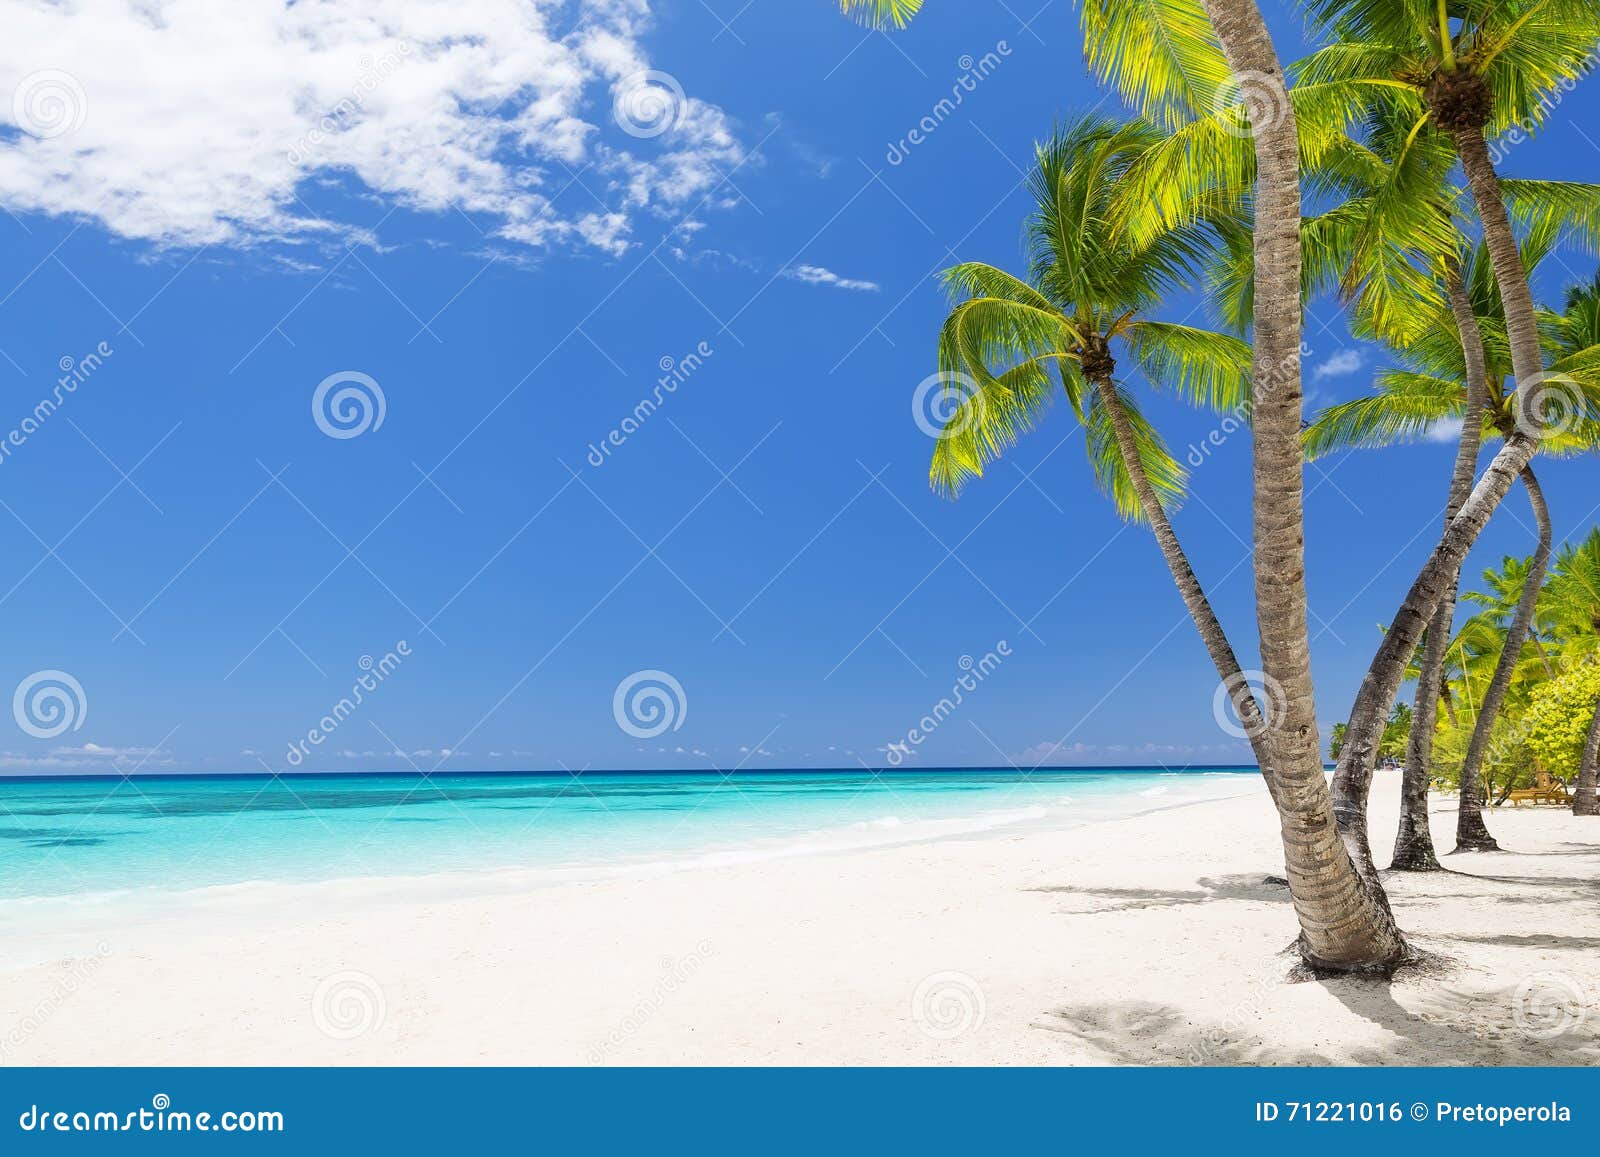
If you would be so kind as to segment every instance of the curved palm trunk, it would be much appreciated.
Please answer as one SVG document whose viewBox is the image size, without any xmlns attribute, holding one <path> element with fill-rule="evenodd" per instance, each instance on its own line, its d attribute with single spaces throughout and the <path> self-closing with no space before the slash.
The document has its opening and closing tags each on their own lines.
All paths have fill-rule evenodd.
<svg viewBox="0 0 1600 1157">
<path fill-rule="evenodd" d="M 1370 878 L 1374 875 L 1366 845 L 1366 801 L 1383 724 L 1403 678 L 1406 664 L 1448 588 L 1454 584 L 1461 564 L 1488 519 L 1538 449 L 1539 419 L 1529 406 L 1531 392 L 1543 369 L 1536 314 L 1524 267 L 1481 125 L 1442 125 L 1452 138 L 1483 228 L 1485 244 L 1501 295 L 1523 420 L 1490 465 L 1411 588 L 1373 660 L 1353 706 L 1335 781 L 1341 828 L 1360 870 Z"/>
<path fill-rule="evenodd" d="M 1522 471 L 1522 481 L 1528 493 L 1538 526 L 1538 544 L 1500 655 L 1477 716 L 1462 771 L 1457 826 L 1457 851 L 1499 851 L 1497 843 L 1487 830 L 1482 817 L 1481 773 L 1493 727 L 1504 700 L 1531 629 L 1533 616 L 1551 551 L 1552 533 L 1548 510 L 1542 491 L 1531 468 Z"/>
<path fill-rule="evenodd" d="M 1444 686 L 1444 671 L 1459 582 L 1459 568 L 1449 579 L 1428 627 L 1413 709 L 1413 718 L 1402 781 L 1400 816 L 1391 869 L 1410 871 L 1439 870 L 1439 865 L 1431 836 L 1428 802 L 1432 768 L 1432 751 L 1439 705 Z M 1481 447 L 1482 415 L 1487 395 L 1486 359 L 1479 324 L 1455 262 L 1446 272 L 1446 290 L 1464 354 L 1466 373 L 1466 400 L 1462 431 L 1448 493 L 1444 521 L 1447 528 L 1470 494 L 1477 459 Z M 1363 801 L 1361 830 L 1366 831 Z"/>
<path fill-rule="evenodd" d="M 1573 805 L 1573 815 L 1588 816 L 1600 815 L 1600 801 L 1597 797 L 1597 774 L 1600 770 L 1600 702 L 1597 702 L 1595 712 L 1591 720 L 1576 782 Z"/>
<path fill-rule="evenodd" d="M 1269 767 L 1264 737 L 1265 723 L 1261 710 L 1241 670 L 1234 651 L 1177 538 L 1158 495 L 1150 482 L 1138 452 L 1136 438 L 1119 395 L 1108 375 L 1091 378 L 1105 406 L 1118 448 L 1131 482 L 1176 585 L 1231 700 L 1264 775 Z M 1268 787 L 1272 789 L 1272 778 L 1268 775 Z"/>
<path fill-rule="evenodd" d="M 1526 387 L 1544 372 L 1536 312 L 1525 268 L 1505 206 L 1500 184 L 1481 128 L 1473 129 L 1457 128 L 1451 134 L 1483 228 L 1484 240 L 1500 294 L 1508 332 L 1513 371 L 1523 406 L 1528 402 Z M 1530 434 L 1535 426 L 1527 425 Z"/>
<path fill-rule="evenodd" d="M 1253 146 L 1257 164 L 1254 241 L 1253 424 L 1255 585 L 1263 670 L 1283 702 L 1267 723 L 1266 737 L 1291 891 L 1301 929 L 1300 953 L 1312 966 L 1339 971 L 1386 971 L 1404 959 L 1405 946 L 1380 883 L 1356 870 L 1337 828 L 1322 762 L 1311 674 L 1305 586 L 1303 523 L 1302 393 L 1300 371 L 1301 308 L 1301 205 L 1297 129 L 1278 57 L 1256 0 L 1204 0 L 1205 8 L 1233 73 L 1276 88 L 1282 98 L 1251 109 Z"/>
<path fill-rule="evenodd" d="M 1538 447 L 1535 441 L 1519 433 L 1511 436 L 1489 465 L 1418 576 L 1388 628 L 1364 678 L 1351 712 L 1334 782 L 1339 795 L 1341 829 L 1359 865 L 1358 848 L 1365 845 L 1365 805 L 1383 726 L 1403 679 L 1408 662 L 1441 599 L 1455 581 L 1463 561 L 1489 519 Z M 1361 870 L 1373 872 L 1369 857 Z"/>
</svg>

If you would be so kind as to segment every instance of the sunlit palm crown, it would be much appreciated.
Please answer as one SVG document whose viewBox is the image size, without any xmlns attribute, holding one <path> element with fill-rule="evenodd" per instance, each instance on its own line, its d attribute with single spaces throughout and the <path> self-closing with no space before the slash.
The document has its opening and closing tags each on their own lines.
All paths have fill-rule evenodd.
<svg viewBox="0 0 1600 1157">
<path fill-rule="evenodd" d="M 1215 232 L 1202 222 L 1156 234 L 1141 243 L 1113 226 L 1112 211 L 1124 173 L 1164 137 L 1161 130 L 1143 121 L 1123 122 L 1092 116 L 1071 122 L 1040 147 L 1027 185 L 1036 205 L 1028 223 L 1028 268 L 1025 280 L 983 263 L 963 263 L 946 271 L 945 280 L 957 302 L 941 331 L 937 364 L 947 383 L 950 415 L 929 472 L 935 488 L 952 494 L 1041 421 L 1059 386 L 1085 429 L 1087 449 L 1098 481 L 1126 517 L 1142 514 L 1113 439 L 1101 390 L 1118 390 L 1136 430 L 1142 462 L 1159 494 L 1177 497 L 1183 490 L 1185 475 L 1137 409 L 1116 372 L 1119 355 L 1135 363 L 1151 383 L 1218 410 L 1242 409 L 1248 396 L 1249 348 L 1237 339 L 1194 327 L 1151 319 L 1144 313 L 1187 285 L 1212 248 Z"/>
<path fill-rule="evenodd" d="M 1491 137 L 1515 125 L 1538 125 L 1555 105 L 1547 98 L 1561 86 L 1579 80 L 1593 65 L 1592 56 L 1600 42 L 1600 7 L 1591 0 L 1306 0 L 1305 6 L 1317 26 L 1335 40 L 1300 65 L 1299 77 L 1310 84 L 1393 82 L 1404 86 L 1429 103 L 1428 114 L 1450 129 L 1452 117 L 1482 118 L 1482 125 Z M 1479 109 L 1462 107 L 1447 78 L 1455 75 L 1480 79 L 1486 103 Z"/>
<path fill-rule="evenodd" d="M 1303 436 L 1309 457 L 1353 447 L 1380 447 L 1418 438 L 1441 422 L 1464 414 L 1466 398 L 1466 362 L 1449 309 L 1441 305 L 1425 318 L 1424 334 L 1401 352 L 1402 365 L 1379 370 L 1370 395 L 1323 410 Z M 1600 450 L 1600 285 L 1593 284 L 1570 291 L 1564 312 L 1544 311 L 1541 319 L 1551 394 L 1564 407 L 1561 420 L 1546 431 L 1540 452 L 1560 456 Z M 1485 346 L 1489 392 L 1484 411 L 1484 437 L 1503 437 L 1516 426 L 1516 397 L 1510 381 L 1511 359 L 1499 297 L 1487 259 L 1481 247 L 1466 258 L 1463 273 Z M 1557 243 L 1555 232 L 1537 230 L 1523 245 L 1524 261 L 1533 270 Z"/>
</svg>

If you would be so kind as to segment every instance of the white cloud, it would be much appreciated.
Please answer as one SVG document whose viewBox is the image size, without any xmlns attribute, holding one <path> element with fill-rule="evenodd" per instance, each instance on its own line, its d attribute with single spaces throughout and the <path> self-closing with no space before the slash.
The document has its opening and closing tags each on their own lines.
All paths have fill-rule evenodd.
<svg viewBox="0 0 1600 1157">
<path fill-rule="evenodd" d="M 1360 370 L 1364 363 L 1364 353 L 1356 349 L 1341 349 L 1316 366 L 1313 372 L 1313 377 L 1318 380 L 1351 374 Z"/>
<path fill-rule="evenodd" d="M 845 278 L 824 267 L 807 264 L 800 264 L 784 269 L 780 274 L 785 278 L 811 284 L 826 285 L 845 290 L 867 291 L 874 292 L 879 291 L 881 286 L 875 282 L 864 280 Z"/>
<path fill-rule="evenodd" d="M 165 754 L 156 748 L 136 746 L 105 746 L 90 742 L 77 746 L 59 746 L 51 749 L 51 755 L 64 757 L 85 756 L 114 759 L 146 757 L 157 754 Z"/>
<path fill-rule="evenodd" d="M 1423 433 L 1423 440 L 1430 442 L 1455 444 L 1459 441 L 1464 425 L 1463 418 L 1447 418 L 1436 422 Z"/>
<path fill-rule="evenodd" d="M 121 747 L 86 743 L 82 745 L 55 747 L 46 756 L 14 751 L 0 751 L 0 770 L 58 772 L 85 771 L 105 773 L 114 769 L 125 771 L 136 770 L 129 764 L 137 763 L 139 770 L 174 766 L 176 761 L 170 757 L 170 753 L 159 749 L 133 746 Z"/>
<path fill-rule="evenodd" d="M 664 120 L 629 134 L 613 120 L 613 100 L 629 77 L 652 67 L 640 39 L 649 22 L 648 0 L 586 0 L 575 17 L 565 0 L 171 0 L 82 0 L 64 5 L 0 1 L 0 199 L 10 208 L 94 219 L 119 235 L 169 245 L 365 239 L 356 225 L 323 220 L 302 198 L 314 183 L 351 176 L 388 203 L 439 214 L 454 209 L 490 217 L 500 236 L 532 245 L 569 241 L 620 253 L 638 214 L 727 205 L 733 197 L 714 193 L 723 173 L 745 155 L 721 109 L 664 87 Z"/>
</svg>

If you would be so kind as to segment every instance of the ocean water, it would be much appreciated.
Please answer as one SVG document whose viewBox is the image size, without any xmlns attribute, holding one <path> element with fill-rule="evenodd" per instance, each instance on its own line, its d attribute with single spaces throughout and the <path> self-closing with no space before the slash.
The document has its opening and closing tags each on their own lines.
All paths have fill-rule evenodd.
<svg viewBox="0 0 1600 1157">
<path fill-rule="evenodd" d="M 1004 828 L 1067 827 L 1261 788 L 1254 769 L 1128 770 L 1062 771 L 768 772 L 731 774 L 389 775 L 0 781 L 0 918 L 51 898 L 94 898 L 262 883 L 310 883 L 361 878 L 529 871 L 557 878 L 580 878 L 964 836 Z"/>
</svg>

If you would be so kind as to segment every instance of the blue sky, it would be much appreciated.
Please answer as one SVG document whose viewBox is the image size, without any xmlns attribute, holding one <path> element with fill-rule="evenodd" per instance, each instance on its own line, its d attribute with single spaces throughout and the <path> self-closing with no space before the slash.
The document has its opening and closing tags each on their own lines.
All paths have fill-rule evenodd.
<svg viewBox="0 0 1600 1157">
<path fill-rule="evenodd" d="M 1075 13 L 1066 5 L 936 4 L 907 32 L 873 35 L 839 19 L 830 5 L 604 2 L 587 10 L 499 1 L 301 9 L 306 26 L 261 3 L 211 28 L 203 6 L 173 5 L 160 28 L 99 0 L 76 17 L 9 14 L 0 87 L 65 102 L 13 106 L 0 132 L 0 426 L 16 430 L 72 363 L 110 351 L 0 463 L 0 688 L 60 670 L 82 687 L 81 726 L 39 737 L 6 719 L 0 766 L 12 772 L 855 766 L 875 764 L 986 654 L 1000 660 L 911 757 L 916 766 L 975 764 L 1233 762 L 1248 750 L 1213 719 L 1214 675 L 1146 532 L 1120 525 L 1087 476 L 1080 435 L 1065 408 L 955 504 L 927 490 L 928 441 L 911 409 L 947 305 L 931 275 L 958 257 L 1017 267 L 1030 143 L 1061 116 L 1105 99 L 1081 71 Z M 1431 546 L 1452 450 L 1442 442 L 1320 462 L 1308 472 L 1309 566 L 1321 718 L 1340 719 L 1395 604 Z M 1235 436 L 1206 458 L 1176 525 L 1241 654 L 1252 656 L 1247 439 Z M 1593 88 L 1570 95 L 1540 138 L 1511 150 L 1505 172 L 1600 181 Z M 1349 341 L 1333 303 L 1320 302 L 1308 331 L 1307 387 L 1321 404 L 1363 391 L 1380 356 Z M 329 437 L 312 415 L 318 384 L 349 370 L 376 382 L 384 417 L 356 437 Z M 617 724 L 616 689 L 641 670 L 671 675 L 677 728 L 643 739 Z M 1597 515 L 1594 461 L 1545 464 L 1558 538 L 1586 531 Z M 1475 552 L 1468 571 L 1532 546 L 1531 520 L 1516 493 Z M 651 137 L 657 107 L 615 98 L 620 82 L 647 68 L 682 88 L 673 128 Z M 390 651 L 386 677 L 296 765 L 287 754 Z M 1217 421 L 1159 400 L 1149 410 L 1180 455 Z M 973 69 L 986 73 L 920 144 L 907 133 Z M 1539 278 L 1545 298 L 1592 271 L 1592 260 L 1566 251 Z M 594 465 L 590 451 L 653 396 L 662 404 Z"/>
</svg>

